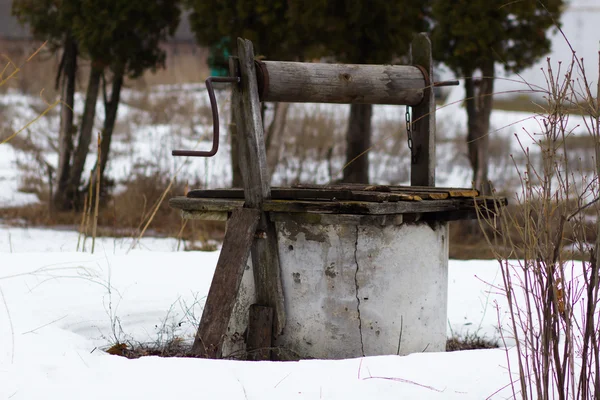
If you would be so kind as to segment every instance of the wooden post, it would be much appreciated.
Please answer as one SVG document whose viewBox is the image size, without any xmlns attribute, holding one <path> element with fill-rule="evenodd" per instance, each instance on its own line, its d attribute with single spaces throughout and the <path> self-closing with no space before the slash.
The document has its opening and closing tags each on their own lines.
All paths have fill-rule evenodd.
<svg viewBox="0 0 600 400">
<path fill-rule="evenodd" d="M 435 151 L 435 101 L 433 87 L 433 68 L 431 42 L 425 33 L 420 33 L 414 39 L 411 46 L 411 50 L 412 64 L 420 66 L 426 71 L 429 76 L 429 81 L 425 90 L 423 100 L 417 105 L 412 107 L 412 115 L 413 127 L 412 131 L 413 149 L 413 153 L 416 157 L 411 163 L 411 186 L 435 186 L 435 166 L 436 162 Z"/>
<path fill-rule="evenodd" d="M 251 41 L 238 38 L 238 62 L 230 61 L 230 72 L 232 76 L 241 76 L 241 81 L 239 85 L 234 85 L 232 96 L 232 105 L 237 127 L 238 140 L 244 186 L 245 206 L 262 210 L 263 201 L 271 199 L 270 182 L 270 176 L 268 172 L 263 128 L 256 76 L 253 47 Z M 280 335 L 285 325 L 285 311 L 276 234 L 274 223 L 269 220 L 267 214 L 262 212 L 251 251 L 256 291 L 256 300 L 259 305 L 272 307 L 274 311 L 273 326 L 273 335 Z"/>
<path fill-rule="evenodd" d="M 254 304 L 250 306 L 249 315 L 247 345 L 248 359 L 253 361 L 266 360 L 270 360 L 271 356 L 273 319 L 273 308 Z"/>
<path fill-rule="evenodd" d="M 222 342 L 226 332 L 237 296 L 248 257 L 260 216 L 260 211 L 253 209 L 238 209 L 233 211 L 231 217 L 228 222 L 226 234 L 202 315 L 200 324 L 192 348 L 192 353 L 208 358 L 220 358 Z"/>
</svg>

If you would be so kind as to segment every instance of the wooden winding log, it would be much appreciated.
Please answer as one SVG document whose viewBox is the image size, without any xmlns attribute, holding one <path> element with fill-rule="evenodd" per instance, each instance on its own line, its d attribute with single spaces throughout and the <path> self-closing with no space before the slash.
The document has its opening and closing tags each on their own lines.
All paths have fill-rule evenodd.
<svg viewBox="0 0 600 400">
<path fill-rule="evenodd" d="M 417 105 L 423 100 L 427 79 L 422 70 L 414 66 L 398 65 L 369 65 L 347 64 L 306 63 L 296 62 L 264 61 L 257 63 L 258 88 L 261 101 L 284 102 L 351 103 L 374 104 L 409 105 Z"/>
</svg>

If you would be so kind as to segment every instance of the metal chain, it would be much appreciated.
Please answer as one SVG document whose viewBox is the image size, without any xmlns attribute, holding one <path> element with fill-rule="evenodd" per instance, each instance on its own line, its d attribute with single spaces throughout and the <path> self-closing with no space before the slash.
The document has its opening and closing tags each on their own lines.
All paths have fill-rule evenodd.
<svg viewBox="0 0 600 400">
<path fill-rule="evenodd" d="M 417 158 L 415 153 L 413 150 L 413 140 L 412 138 L 413 126 L 411 114 L 409 106 L 407 104 L 406 109 L 405 117 L 406 123 L 407 141 L 408 147 L 410 151 L 412 164 L 415 164 L 417 162 Z"/>
</svg>

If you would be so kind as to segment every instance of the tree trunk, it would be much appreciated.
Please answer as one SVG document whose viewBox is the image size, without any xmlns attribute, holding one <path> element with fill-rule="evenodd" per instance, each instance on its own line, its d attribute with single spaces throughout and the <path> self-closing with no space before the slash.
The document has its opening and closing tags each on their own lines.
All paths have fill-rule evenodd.
<svg viewBox="0 0 600 400">
<path fill-rule="evenodd" d="M 290 103 L 279 102 L 274 104 L 274 113 L 273 120 L 268 129 L 266 137 L 265 144 L 267 155 L 267 161 L 270 177 L 272 178 L 280 158 L 281 149 L 283 142 L 283 135 L 287 118 L 288 111 L 290 106 Z"/>
<path fill-rule="evenodd" d="M 371 145 L 371 128 L 372 104 L 351 104 L 348 129 L 346 137 L 347 144 L 346 155 L 346 165 L 343 172 L 343 182 L 350 183 L 369 183 L 369 155 L 367 151 Z"/>
<path fill-rule="evenodd" d="M 483 77 L 480 82 L 476 82 L 471 78 L 466 83 L 466 88 L 468 123 L 468 130 L 467 139 L 469 159 L 473 170 L 473 181 L 474 187 L 482 191 L 483 194 L 491 194 L 491 187 L 488 176 L 489 160 L 489 136 L 490 118 L 493 105 L 494 63 L 492 62 L 482 68 Z"/>
<path fill-rule="evenodd" d="M 77 208 L 79 189 L 84 168 L 92 137 L 96 106 L 102 72 L 102 69 L 92 65 L 90 72 L 86 97 L 77 146 L 74 156 L 66 191 L 65 208 Z"/>
<path fill-rule="evenodd" d="M 73 113 L 77 63 L 77 46 L 75 40 L 68 34 L 65 43 L 63 57 L 61 64 L 61 68 L 58 79 L 60 83 L 62 94 L 59 140 L 59 155 L 56 190 L 53 197 L 52 202 L 53 206 L 58 209 L 64 209 L 66 188 L 67 188 L 70 169 L 70 165 L 73 148 L 73 136 L 76 130 L 73 123 L 74 116 Z"/>
<path fill-rule="evenodd" d="M 110 148 L 114 126 L 116 121 L 118 108 L 120 100 L 120 94 L 124 80 L 124 76 L 123 72 L 117 72 L 113 77 L 110 100 L 104 99 L 105 116 L 101 139 L 100 177 L 101 193 L 104 193 L 105 183 L 104 175 L 109 157 Z M 94 172 L 91 184 L 94 187 L 97 183 L 97 174 Z"/>
</svg>

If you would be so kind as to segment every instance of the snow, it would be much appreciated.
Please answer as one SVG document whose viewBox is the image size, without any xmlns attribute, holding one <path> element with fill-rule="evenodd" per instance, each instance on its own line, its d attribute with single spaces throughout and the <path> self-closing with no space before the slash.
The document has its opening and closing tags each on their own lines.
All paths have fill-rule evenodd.
<svg viewBox="0 0 600 400">
<path fill-rule="evenodd" d="M 344 360 L 312 360 L 280 363 L 146 357 L 132 361 L 102 352 L 113 340 L 144 342 L 155 342 L 161 333 L 192 339 L 218 256 L 218 252 L 179 252 L 173 239 L 142 239 L 139 247 L 130 251 L 131 239 L 101 239 L 96 245 L 100 250 L 93 254 L 74 251 L 78 236 L 70 231 L 12 227 L 2 226 L 0 230 L 0 255 L 3 261 L 0 270 L 0 287 L 3 299 L 0 311 L 0 398 L 23 399 L 132 399 L 194 398 L 251 399 L 365 399 L 375 398 L 478 399 L 486 398 L 509 383 L 505 349 L 415 354 L 406 357 L 386 356 Z M 502 296 L 490 292 L 489 285 L 499 279 L 496 261 L 450 261 L 449 277 L 449 333 L 477 332 L 490 338 L 497 337 L 497 319 L 495 303 L 504 304 Z M 510 394 L 505 390 L 495 398 L 505 398 Z"/>
</svg>

